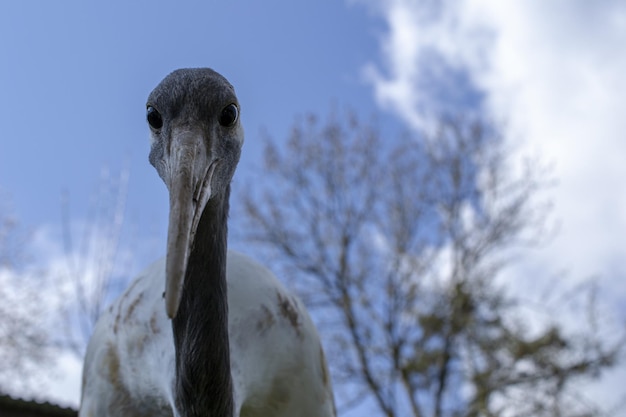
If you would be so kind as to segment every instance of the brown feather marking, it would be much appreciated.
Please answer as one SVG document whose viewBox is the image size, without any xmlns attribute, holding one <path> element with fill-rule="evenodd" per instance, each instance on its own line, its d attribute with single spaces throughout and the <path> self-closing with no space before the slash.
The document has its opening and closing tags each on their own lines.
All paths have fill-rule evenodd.
<svg viewBox="0 0 626 417">
<path fill-rule="evenodd" d="M 285 296 L 279 292 L 277 292 L 278 303 L 280 310 L 281 315 L 287 319 L 295 330 L 298 336 L 302 338 L 302 333 L 300 327 L 299 316 L 297 310 L 295 306 L 295 301 L 290 299 L 288 296 Z"/>
<path fill-rule="evenodd" d="M 152 316 L 150 320 L 150 327 L 152 331 L 153 334 L 157 334 L 161 331 L 157 323 L 158 317 L 156 311 Z"/>
<path fill-rule="evenodd" d="M 276 320 L 270 309 L 266 305 L 262 305 L 261 308 L 262 311 L 261 316 L 257 322 L 257 330 L 261 336 L 264 334 L 275 324 Z"/>
</svg>

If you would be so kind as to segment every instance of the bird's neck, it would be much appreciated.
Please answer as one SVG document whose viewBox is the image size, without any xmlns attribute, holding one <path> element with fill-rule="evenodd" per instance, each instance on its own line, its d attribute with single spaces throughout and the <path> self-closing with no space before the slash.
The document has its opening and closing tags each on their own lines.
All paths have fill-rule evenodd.
<svg viewBox="0 0 626 417">
<path fill-rule="evenodd" d="M 176 353 L 176 405 L 182 417 L 202 416 L 224 417 L 233 415 L 233 397 L 228 334 L 228 314 L 226 272 L 227 240 L 227 225 L 229 188 L 223 197 L 210 200 L 201 217 L 189 257 L 180 306 L 177 314 L 172 323 Z"/>
</svg>

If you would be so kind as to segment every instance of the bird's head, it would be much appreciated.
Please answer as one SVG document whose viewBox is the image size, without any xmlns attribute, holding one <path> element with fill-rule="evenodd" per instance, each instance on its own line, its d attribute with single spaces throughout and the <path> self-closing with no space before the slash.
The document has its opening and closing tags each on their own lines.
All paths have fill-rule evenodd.
<svg viewBox="0 0 626 417">
<path fill-rule="evenodd" d="M 168 75 L 149 95 L 147 103 L 147 119 L 150 129 L 151 139 L 150 162 L 156 169 L 169 190 L 170 208 L 166 263 L 166 287 L 165 294 L 167 315 L 171 318 L 175 317 L 179 306 L 187 263 L 200 219 L 209 200 L 223 198 L 238 162 L 243 141 L 243 130 L 239 120 L 240 107 L 232 85 L 223 77 L 211 69 L 179 69 Z"/>
</svg>

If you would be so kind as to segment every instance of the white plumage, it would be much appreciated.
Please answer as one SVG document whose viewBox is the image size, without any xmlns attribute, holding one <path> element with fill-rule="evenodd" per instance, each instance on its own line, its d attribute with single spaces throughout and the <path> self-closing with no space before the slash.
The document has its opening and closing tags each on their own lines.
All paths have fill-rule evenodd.
<svg viewBox="0 0 626 417">
<path fill-rule="evenodd" d="M 229 328 L 235 408 L 241 416 L 308 416 L 334 416 L 331 383 L 322 347 L 314 325 L 299 299 L 290 294 L 271 272 L 245 255 L 230 250 L 227 265 L 228 302 L 230 307 Z M 81 417 L 111 416 L 173 416 L 174 348 L 171 325 L 163 307 L 162 288 L 164 280 L 165 260 L 161 259 L 153 264 L 141 274 L 99 320 L 88 348 L 85 360 Z"/>
<path fill-rule="evenodd" d="M 154 263 L 140 275 L 100 318 L 88 346 L 84 366 L 80 417 L 136 417 L 145 416 L 190 417 L 251 417 L 260 416 L 329 417 L 335 415 L 333 393 L 324 353 L 316 330 L 301 301 L 286 290 L 270 271 L 244 255 L 226 251 L 226 224 L 231 181 L 243 142 L 243 132 L 239 119 L 239 105 L 232 86 L 220 75 L 209 69 L 177 70 L 163 80 L 148 98 L 147 117 L 151 132 L 150 161 L 166 184 L 170 194 L 170 215 L 166 258 Z"/>
</svg>

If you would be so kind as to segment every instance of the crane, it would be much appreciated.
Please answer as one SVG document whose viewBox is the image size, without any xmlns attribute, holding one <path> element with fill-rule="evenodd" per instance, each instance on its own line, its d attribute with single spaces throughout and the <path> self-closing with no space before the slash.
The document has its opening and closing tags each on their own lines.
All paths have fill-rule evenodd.
<svg viewBox="0 0 626 417">
<path fill-rule="evenodd" d="M 240 106 L 233 87 L 223 76 L 208 68 L 179 69 L 168 75 L 149 95 L 146 108 L 151 140 L 149 160 L 168 188 L 170 206 L 166 255 L 140 274 L 98 320 L 87 348 L 83 371 L 80 417 L 131 417 L 144 416 L 205 417 L 274 416 L 327 417 L 336 415 L 330 376 L 318 333 L 302 302 L 285 288 L 268 269 L 244 255 L 227 249 L 227 222 L 231 181 L 237 165 L 244 140 L 240 117 Z"/>
</svg>

